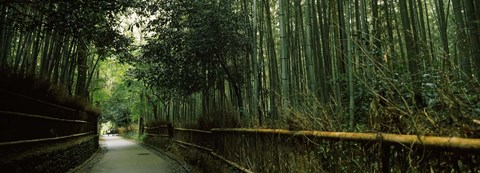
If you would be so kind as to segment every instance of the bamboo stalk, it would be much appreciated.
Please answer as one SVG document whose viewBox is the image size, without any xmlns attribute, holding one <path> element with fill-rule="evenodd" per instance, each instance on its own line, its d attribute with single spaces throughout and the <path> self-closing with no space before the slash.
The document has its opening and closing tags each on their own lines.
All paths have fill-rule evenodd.
<svg viewBox="0 0 480 173">
<path fill-rule="evenodd" d="M 146 133 L 147 136 L 160 137 L 170 137 L 168 135 L 160 134 L 156 134 Z"/>
<path fill-rule="evenodd" d="M 174 140 L 174 142 L 179 143 L 183 145 L 189 146 L 192 147 L 203 150 L 208 152 L 212 152 L 213 151 L 212 149 L 201 146 L 194 144 L 178 140 Z"/>
<path fill-rule="evenodd" d="M 175 128 L 176 131 L 184 131 L 191 132 L 202 133 L 209 134 L 213 133 L 211 131 L 207 131 L 194 129 L 189 129 L 179 128 Z"/>
<path fill-rule="evenodd" d="M 281 129 L 252 129 L 230 128 L 222 129 L 216 128 L 211 130 L 213 132 L 236 133 L 252 133 L 275 134 L 281 135 L 300 136 L 305 136 L 339 140 L 356 141 L 362 142 L 375 141 L 379 140 L 383 142 L 396 143 L 407 145 L 414 145 L 430 147 L 436 147 L 450 149 L 480 150 L 480 139 L 474 138 L 447 137 L 433 136 L 409 135 L 394 134 L 380 133 L 364 133 L 342 132 L 333 132 L 311 131 L 292 131 Z"/>
<path fill-rule="evenodd" d="M 406 145 L 410 144 L 427 146 L 444 148 L 453 149 L 476 150 L 480 150 L 480 139 L 469 138 L 449 137 L 428 136 L 406 135 L 384 134 L 382 134 L 383 140 L 396 143 L 401 143 Z"/>
<path fill-rule="evenodd" d="M 474 119 L 472 120 L 475 124 L 480 125 L 480 120 Z"/>
<path fill-rule="evenodd" d="M 161 128 L 167 128 L 167 125 L 158 125 L 160 126 L 152 127 L 144 127 L 144 128 L 149 130 Z"/>
</svg>

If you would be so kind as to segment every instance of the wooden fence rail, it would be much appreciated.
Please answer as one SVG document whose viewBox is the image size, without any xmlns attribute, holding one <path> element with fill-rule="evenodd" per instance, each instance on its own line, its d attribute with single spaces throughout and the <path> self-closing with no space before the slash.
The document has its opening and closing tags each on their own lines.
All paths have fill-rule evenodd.
<svg viewBox="0 0 480 173">
<path fill-rule="evenodd" d="M 408 135 L 381 133 L 328 132 L 320 131 L 292 131 L 280 129 L 214 128 L 208 131 L 194 129 L 172 128 L 167 132 L 174 134 L 169 136 L 173 141 L 183 146 L 199 149 L 212 155 L 243 172 L 260 171 L 288 172 L 293 171 L 282 165 L 282 157 L 291 157 L 292 153 L 276 154 L 269 153 L 277 160 L 265 159 L 266 153 L 260 153 L 255 157 L 253 152 L 248 153 L 248 148 L 256 148 L 258 152 L 278 152 L 282 150 L 296 154 L 310 155 L 311 150 L 321 150 L 315 153 L 320 154 L 322 150 L 325 154 L 318 158 L 328 161 L 346 162 L 335 158 L 343 153 L 347 159 L 353 154 L 361 161 L 371 165 L 371 171 L 390 172 L 414 170 L 427 171 L 448 169 L 463 172 L 480 172 L 480 139 L 476 138 L 445 137 L 437 136 Z M 271 170 L 250 166 L 253 160 L 268 165 L 275 165 Z M 323 169 L 313 171 L 342 172 L 347 170 L 333 166 L 325 166 Z M 416 159 L 419 163 L 415 165 L 407 162 L 411 162 Z M 316 164 L 325 165 L 325 163 L 314 162 Z M 311 172 L 311 168 L 302 171 Z M 442 161 L 440 157 L 448 157 Z M 362 151 L 347 151 L 357 149 Z M 231 160 L 239 161 L 241 165 Z M 313 156 L 305 156 L 311 158 L 317 158 Z M 355 164 L 353 161 L 347 164 Z M 244 167 L 249 166 L 250 170 Z M 283 145 L 279 150 L 279 145 Z M 306 162 L 310 162 L 307 158 Z M 402 164 L 400 166 L 394 164 Z M 468 168 L 460 168 L 463 166 Z M 304 149 L 298 148 L 307 147 Z"/>
<path fill-rule="evenodd" d="M 95 122 L 90 122 L 82 120 L 68 119 L 57 118 L 45 116 L 31 114 L 27 114 L 18 112 L 2 111 L 0 111 L 0 114 L 4 115 L 19 116 L 31 118 L 42 119 L 50 120 L 55 121 L 69 122 L 74 123 L 81 123 L 92 124 Z"/>
<path fill-rule="evenodd" d="M 0 89 L 0 142 L 0 146 L 6 146 L 19 144 L 41 142 L 58 140 L 89 135 L 97 133 L 97 116 L 93 115 L 77 110 L 27 96 L 20 94 Z"/>
<path fill-rule="evenodd" d="M 146 129 L 150 130 L 163 128 L 167 128 L 169 126 L 165 125 L 159 125 L 161 126 L 149 127 L 143 127 Z"/>
<path fill-rule="evenodd" d="M 96 152 L 99 146 L 98 139 L 98 115 L 87 113 L 82 110 L 78 110 L 58 105 L 53 103 L 0 89 L 0 172 L 65 172 L 83 162 Z M 79 106 L 73 106 L 80 109 Z"/>
<path fill-rule="evenodd" d="M 91 132 L 81 133 L 64 136 L 48 138 L 34 139 L 24 140 L 16 141 L 4 142 L 0 142 L 0 146 L 15 145 L 19 144 L 32 143 L 39 142 L 52 141 L 59 140 L 76 137 L 85 136 L 93 134 L 96 132 L 92 131 Z"/>
<path fill-rule="evenodd" d="M 68 136 L 86 133 L 97 133 L 97 124 L 96 120 L 92 121 L 88 121 L 80 119 L 69 119 L 52 117 L 45 115 L 37 115 L 26 113 L 6 111 L 0 111 L 0 137 L 0 146 L 7 144 L 23 143 L 20 141 L 44 141 L 43 138 L 48 139 L 52 139 L 63 136 Z"/>
<path fill-rule="evenodd" d="M 223 129 L 215 128 L 210 130 L 213 132 L 244 133 L 253 133 L 274 134 L 294 136 L 314 137 L 335 140 L 366 142 L 379 141 L 396 144 L 402 144 L 408 146 L 414 146 L 435 147 L 449 149 L 458 149 L 474 151 L 480 151 L 480 139 L 474 138 L 444 137 L 434 136 L 408 135 L 395 134 L 381 133 L 365 133 L 343 132 L 334 132 L 312 131 L 292 131 L 280 129 L 249 129 L 235 128 Z"/>
</svg>

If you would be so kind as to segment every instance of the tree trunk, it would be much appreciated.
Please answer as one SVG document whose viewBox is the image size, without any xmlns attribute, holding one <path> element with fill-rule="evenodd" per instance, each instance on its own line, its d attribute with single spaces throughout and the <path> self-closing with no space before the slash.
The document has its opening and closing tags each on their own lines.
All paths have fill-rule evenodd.
<svg viewBox="0 0 480 173">
<path fill-rule="evenodd" d="M 413 98 L 413 104 L 417 106 L 423 106 L 423 99 L 421 93 L 421 83 L 418 77 L 419 73 L 418 66 L 419 60 L 417 43 L 415 41 L 415 31 L 411 23 L 411 17 L 409 17 L 407 5 L 407 0 L 400 0 L 400 10 L 403 28 L 403 33 L 405 38 L 406 44 L 408 63 L 409 70 L 410 72 L 410 76 L 412 83 L 411 83 L 414 96 Z M 410 6 L 413 6 L 415 4 L 410 3 Z"/>
<path fill-rule="evenodd" d="M 288 45 L 286 35 L 286 27 L 285 4 L 285 0 L 280 0 L 279 3 L 280 28 L 281 50 L 280 49 L 281 54 L 281 80 L 282 88 L 281 92 L 282 102 L 282 106 L 285 110 L 289 105 L 288 95 L 289 91 L 289 85 L 288 76 L 289 72 L 288 67 L 288 54 L 287 56 L 288 50 Z"/>
<path fill-rule="evenodd" d="M 310 0 L 306 0 L 304 4 L 305 8 L 305 14 L 306 34 L 305 38 L 307 39 L 305 40 L 306 46 L 306 51 L 305 55 L 307 72 L 307 82 L 309 89 L 309 93 L 314 97 L 318 96 L 317 95 L 317 89 L 315 73 L 313 56 L 312 47 L 312 26 L 311 9 Z"/>
<path fill-rule="evenodd" d="M 480 34 L 479 29 L 477 23 L 480 22 L 478 18 L 477 17 L 479 11 L 480 13 L 480 9 L 475 9 L 475 4 L 476 4 L 480 3 L 480 2 L 471 0 L 465 0 L 465 13 L 467 21 L 466 22 L 469 33 L 470 46 L 471 46 L 470 50 L 472 51 L 471 56 L 471 57 L 473 61 L 473 70 L 475 77 L 479 82 L 480 80 L 480 39 Z"/>
<path fill-rule="evenodd" d="M 471 78 L 472 76 L 472 72 L 470 54 L 468 48 L 468 39 L 466 35 L 464 17 L 462 11 L 462 6 L 460 1 L 452 1 L 452 5 L 454 14 L 454 16 L 456 23 L 456 31 L 457 39 L 456 44 L 459 50 L 458 49 L 458 54 L 457 56 L 462 59 L 460 59 L 460 68 L 463 73 L 468 77 L 466 78 Z"/>
<path fill-rule="evenodd" d="M 81 41 L 79 44 L 79 50 L 77 60 L 77 68 L 78 72 L 77 73 L 77 79 L 76 90 L 75 95 L 81 97 L 86 97 L 88 93 L 87 92 L 87 74 L 88 70 L 87 63 L 87 58 L 88 54 L 87 51 L 87 46 L 85 42 Z"/>
</svg>

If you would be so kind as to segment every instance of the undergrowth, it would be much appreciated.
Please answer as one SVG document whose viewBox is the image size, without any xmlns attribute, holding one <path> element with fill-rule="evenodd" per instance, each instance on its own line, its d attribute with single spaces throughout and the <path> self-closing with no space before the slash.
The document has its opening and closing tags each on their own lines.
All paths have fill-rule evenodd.
<svg viewBox="0 0 480 173">
<path fill-rule="evenodd" d="M 7 71 L 2 71 L 0 74 L 0 88 L 3 92 L 7 92 L 14 93 L 34 98 L 62 106 L 77 110 L 83 111 L 92 115 L 98 116 L 100 113 L 99 109 L 91 105 L 87 99 L 83 97 L 73 96 L 68 91 L 64 86 L 52 84 L 46 80 L 34 77 L 17 76 Z"/>
<path fill-rule="evenodd" d="M 338 100 L 333 99 L 328 103 L 324 103 L 307 93 L 299 93 L 296 97 L 302 99 L 298 103 L 282 109 L 283 113 L 279 120 L 273 121 L 268 126 L 276 128 L 284 128 L 292 130 L 350 131 L 367 132 L 382 132 L 387 133 L 468 137 L 480 137 L 480 86 L 477 82 L 447 75 L 440 72 L 433 71 L 427 74 L 422 75 L 420 89 L 423 103 L 416 103 L 412 86 L 407 82 L 410 80 L 396 74 L 375 76 L 374 79 L 366 79 L 358 77 L 354 97 L 355 103 L 354 126 L 349 128 L 348 107 L 348 97 L 343 96 Z"/>
<path fill-rule="evenodd" d="M 181 127 L 203 130 L 209 130 L 213 128 L 237 128 L 244 127 L 243 123 L 238 115 L 238 113 L 232 110 L 215 110 L 203 116 L 198 117 L 195 123 L 184 123 L 180 122 L 174 125 Z"/>
</svg>

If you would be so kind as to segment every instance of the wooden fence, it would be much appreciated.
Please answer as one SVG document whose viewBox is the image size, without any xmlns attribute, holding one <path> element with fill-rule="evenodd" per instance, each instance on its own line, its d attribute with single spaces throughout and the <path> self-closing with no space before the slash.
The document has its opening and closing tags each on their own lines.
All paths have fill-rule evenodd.
<svg viewBox="0 0 480 173">
<path fill-rule="evenodd" d="M 70 169 L 80 164 L 98 150 L 97 116 L 73 109 L 61 106 L 12 92 L 0 90 L 0 172 L 66 172 Z"/>
<path fill-rule="evenodd" d="M 162 133 L 176 143 L 183 146 L 195 148 L 208 153 L 222 160 L 243 172 L 366 172 L 480 172 L 480 139 L 450 137 L 406 135 L 379 133 L 326 132 L 318 131 L 292 131 L 280 129 L 253 129 L 233 128 L 225 129 L 215 128 L 208 131 L 178 128 L 169 125 L 164 127 L 163 131 L 148 131 L 149 134 Z"/>
<path fill-rule="evenodd" d="M 18 145 L 26 144 L 45 143 L 87 136 L 97 137 L 97 116 L 88 114 L 84 112 L 54 104 L 26 96 L 6 91 L 0 90 L 0 146 L 3 152 L 7 152 L 12 148 L 19 148 Z"/>
</svg>

